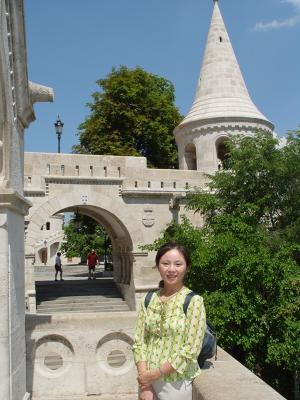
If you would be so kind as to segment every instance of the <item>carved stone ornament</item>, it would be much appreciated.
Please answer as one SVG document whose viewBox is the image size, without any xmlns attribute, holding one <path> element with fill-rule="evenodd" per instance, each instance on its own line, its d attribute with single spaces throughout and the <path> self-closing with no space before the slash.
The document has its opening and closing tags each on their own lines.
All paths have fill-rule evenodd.
<svg viewBox="0 0 300 400">
<path fill-rule="evenodd" d="M 53 90 L 51 87 L 47 87 L 43 85 L 35 83 L 30 81 L 29 83 L 30 95 L 32 103 L 41 102 L 53 102 L 54 97 Z"/>
<path fill-rule="evenodd" d="M 155 221 L 155 219 L 153 213 L 153 209 L 149 207 L 148 207 L 144 209 L 144 214 L 142 218 L 142 222 L 145 227 L 152 227 L 154 225 Z"/>
<path fill-rule="evenodd" d="M 180 194 L 175 194 L 177 195 L 172 195 L 169 201 L 169 208 L 172 210 L 180 210 L 180 200 L 185 197 L 184 196 Z"/>
</svg>

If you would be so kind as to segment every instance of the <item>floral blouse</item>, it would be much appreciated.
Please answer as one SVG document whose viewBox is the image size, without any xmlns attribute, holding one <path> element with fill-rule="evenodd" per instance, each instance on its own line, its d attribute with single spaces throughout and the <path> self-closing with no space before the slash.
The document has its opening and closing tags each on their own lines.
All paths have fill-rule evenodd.
<svg viewBox="0 0 300 400">
<path fill-rule="evenodd" d="M 157 368 L 168 361 L 176 371 L 161 378 L 167 382 L 171 382 L 181 380 L 191 380 L 201 372 L 197 362 L 197 358 L 201 349 L 206 327 L 206 315 L 202 297 L 198 295 L 193 296 L 190 302 L 186 316 L 183 310 L 183 306 L 186 295 L 191 290 L 184 286 L 180 291 L 162 303 L 159 297 L 160 291 L 155 292 L 146 310 L 145 305 L 145 296 L 141 302 L 138 317 L 135 329 L 135 342 L 133 346 L 134 357 L 136 363 L 142 361 L 146 362 L 149 369 L 153 369 Z"/>
</svg>

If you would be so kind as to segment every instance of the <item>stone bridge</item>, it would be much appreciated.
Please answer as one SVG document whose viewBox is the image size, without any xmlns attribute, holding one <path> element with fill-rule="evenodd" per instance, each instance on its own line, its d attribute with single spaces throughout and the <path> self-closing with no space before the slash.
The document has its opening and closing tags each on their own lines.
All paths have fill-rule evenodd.
<svg viewBox="0 0 300 400">
<path fill-rule="evenodd" d="M 151 169 L 146 167 L 146 159 L 142 157 L 127 157 L 37 153 L 25 153 L 25 196 L 32 204 L 26 222 L 25 256 L 26 260 L 26 288 L 31 294 L 34 289 L 32 275 L 32 265 L 40 247 L 41 227 L 54 215 L 65 212 L 77 212 L 90 216 L 105 228 L 111 240 L 115 280 L 131 309 L 135 309 L 136 295 L 156 286 L 159 278 L 154 266 L 154 255 L 141 250 L 141 246 L 153 242 L 172 220 L 179 221 L 181 214 L 188 214 L 184 208 L 186 191 L 191 188 L 204 185 L 205 175 L 198 171 L 168 170 Z M 191 213 L 190 216 L 196 225 L 201 223 L 200 218 Z"/>
</svg>

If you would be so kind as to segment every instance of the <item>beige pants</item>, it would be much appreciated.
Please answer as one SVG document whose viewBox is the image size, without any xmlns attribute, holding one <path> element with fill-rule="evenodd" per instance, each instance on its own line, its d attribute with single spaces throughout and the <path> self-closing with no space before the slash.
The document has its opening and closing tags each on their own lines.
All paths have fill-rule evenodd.
<svg viewBox="0 0 300 400">
<path fill-rule="evenodd" d="M 192 400 L 192 381 L 188 380 L 171 382 L 165 382 L 161 380 L 156 380 L 152 385 L 156 396 L 156 400 Z"/>
</svg>

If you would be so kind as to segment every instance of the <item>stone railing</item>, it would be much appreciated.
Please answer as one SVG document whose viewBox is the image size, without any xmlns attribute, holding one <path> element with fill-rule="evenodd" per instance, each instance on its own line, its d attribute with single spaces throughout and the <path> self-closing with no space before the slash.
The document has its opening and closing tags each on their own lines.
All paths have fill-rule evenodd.
<svg viewBox="0 0 300 400">
<path fill-rule="evenodd" d="M 284 400 L 284 397 L 282 396 L 254 374 L 222 349 L 218 347 L 218 354 L 217 361 L 212 360 L 207 362 L 200 376 L 195 379 L 193 389 L 193 400 Z"/>
<path fill-rule="evenodd" d="M 125 312 L 45 315 L 39 314 L 26 315 L 27 390 L 32 393 L 32 400 L 59 400 L 64 399 L 81 400 L 91 398 L 98 400 L 138 400 L 137 391 L 136 373 L 131 346 L 133 342 L 133 332 L 136 319 L 136 312 Z M 282 396 L 219 347 L 217 361 L 211 360 L 207 361 L 201 375 L 195 379 L 193 386 L 193 400 L 285 400 Z"/>
<path fill-rule="evenodd" d="M 133 330 L 136 318 L 136 312 L 109 312 L 111 313 L 62 314 L 51 315 L 41 314 L 26 314 L 26 321 L 27 388 L 32 395 L 32 400 L 71 400 L 96 399 L 101 398 L 101 400 L 136 399 L 137 388 L 136 373 L 131 346 L 133 342 Z"/>
</svg>

